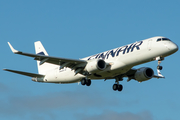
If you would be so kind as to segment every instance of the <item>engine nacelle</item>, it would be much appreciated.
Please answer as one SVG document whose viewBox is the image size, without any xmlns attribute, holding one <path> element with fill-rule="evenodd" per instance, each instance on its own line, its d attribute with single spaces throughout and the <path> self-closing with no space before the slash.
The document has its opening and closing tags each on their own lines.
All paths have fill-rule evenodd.
<svg viewBox="0 0 180 120">
<path fill-rule="evenodd" d="M 89 72 L 90 73 L 94 73 L 100 71 L 102 71 L 106 69 L 106 62 L 104 60 L 100 59 L 92 59 L 94 60 L 89 60 L 85 68 L 85 70 Z"/>
<path fill-rule="evenodd" d="M 154 76 L 154 72 L 151 68 L 145 67 L 141 67 L 143 68 L 139 68 L 135 74 L 134 76 L 136 81 L 137 80 L 139 82 L 141 82 L 146 81 L 150 79 Z"/>
</svg>

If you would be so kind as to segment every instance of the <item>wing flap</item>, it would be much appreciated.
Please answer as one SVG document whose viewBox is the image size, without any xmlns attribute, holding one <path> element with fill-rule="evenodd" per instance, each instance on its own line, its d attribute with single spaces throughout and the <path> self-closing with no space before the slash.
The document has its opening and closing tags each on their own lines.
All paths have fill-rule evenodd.
<svg viewBox="0 0 180 120">
<path fill-rule="evenodd" d="M 15 73 L 27 76 L 32 77 L 44 77 L 44 75 L 32 73 L 20 71 L 7 69 L 3 69 L 3 70 Z"/>
</svg>

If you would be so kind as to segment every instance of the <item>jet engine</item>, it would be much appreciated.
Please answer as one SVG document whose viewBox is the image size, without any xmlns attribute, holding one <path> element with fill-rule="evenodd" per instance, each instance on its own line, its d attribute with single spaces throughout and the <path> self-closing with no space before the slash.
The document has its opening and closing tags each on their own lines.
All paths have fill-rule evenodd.
<svg viewBox="0 0 180 120">
<path fill-rule="evenodd" d="M 141 82 L 146 81 L 150 79 L 154 76 L 154 72 L 151 68 L 145 67 L 141 67 L 143 68 L 139 68 L 136 72 L 134 76 L 135 80 L 138 80 L 136 81 Z"/>
<path fill-rule="evenodd" d="M 100 59 L 92 59 L 94 60 L 89 60 L 85 68 L 85 70 L 89 72 L 90 73 L 94 73 L 100 71 L 102 71 L 106 69 L 106 62 L 104 60 Z"/>
</svg>

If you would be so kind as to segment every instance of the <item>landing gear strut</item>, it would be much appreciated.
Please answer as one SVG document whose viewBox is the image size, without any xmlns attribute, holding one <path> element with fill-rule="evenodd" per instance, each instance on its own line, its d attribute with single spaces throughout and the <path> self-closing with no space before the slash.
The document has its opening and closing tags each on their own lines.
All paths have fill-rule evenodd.
<svg viewBox="0 0 180 120">
<path fill-rule="evenodd" d="M 162 57 L 157 57 L 156 60 L 158 60 L 157 72 L 159 77 L 161 78 L 165 78 L 164 77 L 161 73 L 160 70 L 164 69 L 162 68 L 164 67 L 160 66 L 161 62 L 165 59 Z"/>
<path fill-rule="evenodd" d="M 91 84 L 91 80 L 89 79 L 84 78 L 81 80 L 81 84 L 84 85 L 90 86 Z"/>
<path fill-rule="evenodd" d="M 160 65 L 162 61 L 163 60 L 165 59 L 160 57 L 160 59 L 158 59 L 158 64 L 157 68 L 158 70 L 162 70 L 164 68 L 161 66 Z"/>
<path fill-rule="evenodd" d="M 157 68 L 158 70 L 162 70 L 163 68 L 164 67 L 160 66 L 161 62 L 165 59 L 162 57 L 156 57 L 156 60 L 158 60 L 158 64 Z"/>
</svg>

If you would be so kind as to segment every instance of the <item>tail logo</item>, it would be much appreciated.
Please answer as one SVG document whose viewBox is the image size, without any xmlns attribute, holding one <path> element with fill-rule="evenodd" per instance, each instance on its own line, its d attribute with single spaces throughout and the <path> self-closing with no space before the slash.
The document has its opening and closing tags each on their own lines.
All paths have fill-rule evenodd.
<svg viewBox="0 0 180 120">
<path fill-rule="evenodd" d="M 44 55 L 45 55 L 44 52 L 41 52 L 37 54 Z"/>
</svg>

